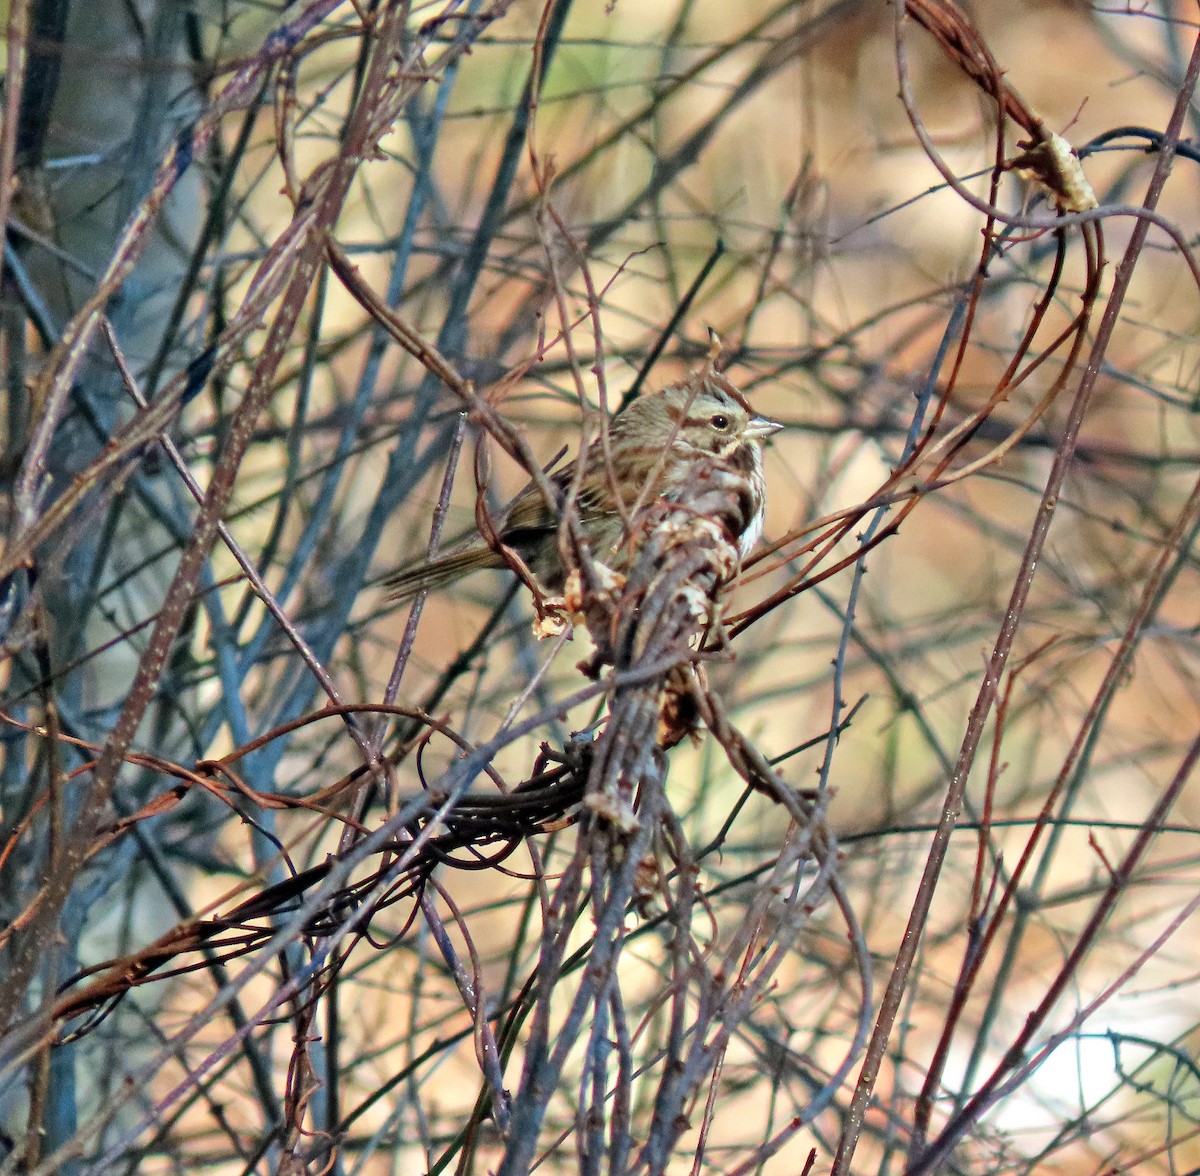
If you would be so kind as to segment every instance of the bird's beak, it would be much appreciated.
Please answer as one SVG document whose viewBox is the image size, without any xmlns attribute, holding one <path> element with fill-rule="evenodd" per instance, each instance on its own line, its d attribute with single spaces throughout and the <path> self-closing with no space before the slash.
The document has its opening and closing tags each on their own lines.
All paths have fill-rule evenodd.
<svg viewBox="0 0 1200 1176">
<path fill-rule="evenodd" d="M 751 417 L 745 430 L 745 436 L 754 439 L 764 439 L 782 429 L 783 425 L 763 417 Z"/>
</svg>

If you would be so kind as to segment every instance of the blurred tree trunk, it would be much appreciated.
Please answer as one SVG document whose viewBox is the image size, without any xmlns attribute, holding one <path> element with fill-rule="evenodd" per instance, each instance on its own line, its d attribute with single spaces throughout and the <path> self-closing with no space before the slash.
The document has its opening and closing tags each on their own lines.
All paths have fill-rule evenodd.
<svg viewBox="0 0 1200 1176">
<path fill-rule="evenodd" d="M 13 216 L 31 232 L 9 234 L 3 312 L 9 430 L 5 477 L 17 466 L 37 408 L 26 401 L 41 351 L 52 345 L 107 263 L 120 230 L 146 192 L 163 149 L 196 110 L 197 99 L 187 52 L 191 8 L 173 0 L 34 0 L 30 13 L 31 49 L 21 107 L 16 166 L 20 184 Z M 38 705 L 36 687 L 46 674 L 75 660 L 151 616 L 174 561 L 147 560 L 148 553 L 173 545 L 167 528 L 179 509 L 152 465 L 144 463 L 128 482 L 117 508 L 91 514 L 39 569 L 46 657 L 16 657 L 9 690 Z M 144 375 L 164 337 L 202 211 L 201 181 L 195 169 L 176 188 L 150 245 L 107 313 L 134 375 Z M 49 495 L 70 482 L 134 408 L 111 354 L 95 347 L 74 383 L 71 403 L 48 456 Z M 140 646 L 119 640 L 91 660 L 87 673 L 69 675 L 70 685 L 55 700 L 64 731 L 85 739 L 102 738 L 126 689 Z M 41 1105 L 42 1155 L 71 1138 L 97 1092 L 77 1086 L 73 1046 L 51 1050 L 44 1086 L 34 1097 Z M 120 872 L 121 854 L 67 901 L 56 958 L 44 960 L 44 990 L 50 992 L 80 965 L 80 942 L 99 919 L 98 905 Z M 0 903 L 11 914 L 48 866 L 50 845 L 36 837 L 23 845 L 23 861 L 10 864 Z M 16 738 L 4 744 L 3 799 L 8 812 L 37 749 Z M 127 574 L 122 591 L 100 598 L 106 587 Z M 70 823 L 75 813 L 67 790 L 62 818 Z M 79 757 L 62 765 L 67 772 L 79 766 Z"/>
</svg>

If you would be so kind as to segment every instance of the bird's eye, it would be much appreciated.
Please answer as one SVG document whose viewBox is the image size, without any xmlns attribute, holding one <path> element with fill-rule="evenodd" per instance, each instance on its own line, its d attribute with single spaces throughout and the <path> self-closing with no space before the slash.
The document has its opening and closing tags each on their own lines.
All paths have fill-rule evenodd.
<svg viewBox="0 0 1200 1176">
<path fill-rule="evenodd" d="M 715 414 L 710 419 L 710 423 L 713 428 L 718 431 L 724 431 L 728 429 L 730 425 L 730 421 L 727 416 L 720 414 Z"/>
</svg>

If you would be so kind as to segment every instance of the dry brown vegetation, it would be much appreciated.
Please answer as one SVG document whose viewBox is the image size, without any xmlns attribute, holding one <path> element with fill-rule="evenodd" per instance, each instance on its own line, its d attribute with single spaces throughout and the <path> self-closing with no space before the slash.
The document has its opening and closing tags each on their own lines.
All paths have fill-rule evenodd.
<svg viewBox="0 0 1200 1176">
<path fill-rule="evenodd" d="M 1197 883 L 1197 357 L 1200 20 L 1183 4 L 1007 3 L 965 12 L 948 0 L 512 2 L 10 0 L 0 166 L 3 258 L 0 606 L 0 1173 L 907 1173 L 1179 1173 L 1200 1171 L 1196 927 Z M 379 585 L 391 571 L 472 527 L 629 398 L 709 361 L 709 328 L 754 407 L 786 425 L 767 450 L 767 540 L 735 585 L 721 586 L 730 553 L 685 504 L 642 520 L 641 560 L 616 587 L 563 537 L 581 569 L 573 632 L 536 638 L 531 592 L 493 571 L 396 610 Z"/>
</svg>

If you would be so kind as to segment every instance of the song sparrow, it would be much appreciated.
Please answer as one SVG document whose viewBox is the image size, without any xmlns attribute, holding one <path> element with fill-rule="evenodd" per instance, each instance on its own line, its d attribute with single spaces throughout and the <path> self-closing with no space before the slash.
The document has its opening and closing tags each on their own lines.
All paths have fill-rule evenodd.
<svg viewBox="0 0 1200 1176">
<path fill-rule="evenodd" d="M 761 536 L 766 501 L 761 442 L 783 426 L 754 414 L 744 396 L 710 363 L 685 380 L 635 401 L 609 423 L 609 462 L 598 438 L 584 454 L 584 472 L 575 503 L 581 531 L 595 557 L 619 569 L 628 564 L 628 555 L 620 551 L 627 524 L 615 502 L 618 490 L 628 515 L 661 497 L 674 501 L 704 463 L 732 480 L 732 497 L 738 510 L 726 521 L 744 560 Z M 550 509 L 540 488 L 532 484 L 515 499 L 499 531 L 500 540 L 515 551 L 550 591 L 561 590 L 565 577 L 559 546 L 559 510 Z M 387 580 L 391 601 L 406 601 L 422 590 L 439 588 L 474 570 L 507 566 L 500 553 L 478 540 L 460 551 L 414 564 Z M 576 461 L 549 477 L 561 508 L 574 481 Z"/>
</svg>

